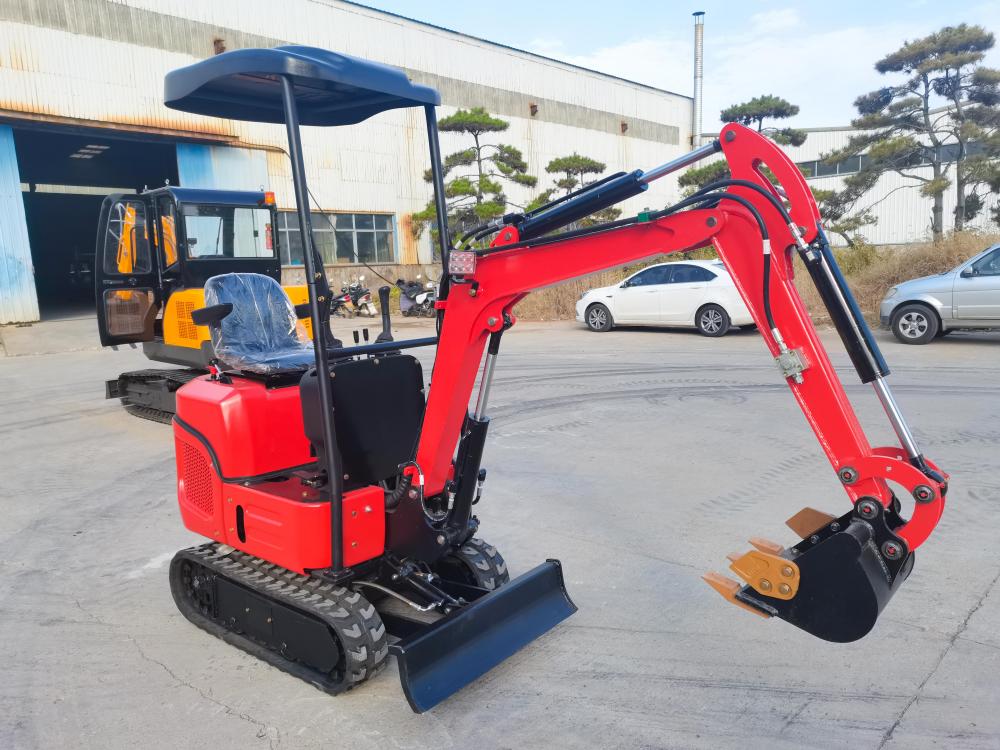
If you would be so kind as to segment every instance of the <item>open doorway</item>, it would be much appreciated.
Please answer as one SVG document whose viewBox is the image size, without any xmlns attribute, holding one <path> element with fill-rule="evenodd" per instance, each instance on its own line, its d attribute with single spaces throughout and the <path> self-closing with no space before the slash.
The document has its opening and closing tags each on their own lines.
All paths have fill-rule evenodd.
<svg viewBox="0 0 1000 750">
<path fill-rule="evenodd" d="M 93 315 L 94 311 L 93 263 L 97 226 L 103 196 L 115 192 L 132 192 L 169 183 L 177 185 L 177 166 L 175 144 L 171 141 L 151 139 L 147 136 L 110 130 L 78 129 L 50 126 L 15 126 L 14 134 L 41 320 Z"/>
<path fill-rule="evenodd" d="M 41 318 L 45 320 L 89 314 L 94 310 L 94 290 L 93 267 L 97 219 L 103 197 L 99 195 L 39 192 L 23 194 Z"/>
</svg>

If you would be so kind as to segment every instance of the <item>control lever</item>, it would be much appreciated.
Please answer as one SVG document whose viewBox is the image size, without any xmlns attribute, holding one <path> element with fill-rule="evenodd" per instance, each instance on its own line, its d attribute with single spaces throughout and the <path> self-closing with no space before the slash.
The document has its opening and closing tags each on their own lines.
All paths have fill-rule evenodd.
<svg viewBox="0 0 1000 750">
<path fill-rule="evenodd" d="M 325 320 L 321 322 L 321 329 L 325 330 L 327 338 L 327 345 L 328 349 L 338 349 L 343 347 L 343 343 L 335 336 L 333 332 L 328 307 L 323 310 Z M 306 320 L 311 319 L 310 305 L 308 301 L 294 306 L 294 310 L 298 320 Z"/>
<path fill-rule="evenodd" d="M 391 333 L 391 326 L 389 305 L 390 295 L 390 287 L 385 285 L 378 289 L 379 302 L 382 324 L 382 330 L 376 338 L 376 343 L 392 342 L 394 340 Z"/>
</svg>

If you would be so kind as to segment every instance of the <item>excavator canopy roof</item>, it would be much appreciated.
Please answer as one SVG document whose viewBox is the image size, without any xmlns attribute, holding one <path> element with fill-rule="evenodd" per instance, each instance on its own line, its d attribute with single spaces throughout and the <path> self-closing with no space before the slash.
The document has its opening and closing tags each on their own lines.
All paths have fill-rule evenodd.
<svg viewBox="0 0 1000 750">
<path fill-rule="evenodd" d="M 440 97 L 435 89 L 411 82 L 401 70 L 387 65 L 307 46 L 282 46 L 268 49 L 244 49 L 227 52 L 169 73 L 165 80 L 165 105 L 171 108 L 193 113 L 239 120 L 273 123 L 284 123 L 281 76 L 291 77 L 301 125 L 334 126 L 358 123 L 380 112 L 392 109 L 440 104 Z"/>
</svg>

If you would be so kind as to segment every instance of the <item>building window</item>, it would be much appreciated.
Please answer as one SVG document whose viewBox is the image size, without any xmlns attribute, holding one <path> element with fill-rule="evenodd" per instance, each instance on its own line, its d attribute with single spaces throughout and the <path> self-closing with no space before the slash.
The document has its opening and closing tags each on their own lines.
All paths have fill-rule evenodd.
<svg viewBox="0 0 1000 750">
<path fill-rule="evenodd" d="M 818 177 L 830 176 L 838 174 L 840 163 L 830 165 L 822 161 L 817 161 L 816 163 L 814 175 Z"/>
<path fill-rule="evenodd" d="M 860 156 L 852 156 L 838 163 L 837 170 L 839 174 L 855 173 L 860 171 L 861 160 Z"/>
<path fill-rule="evenodd" d="M 828 165 L 820 160 L 815 160 L 797 163 L 807 178 L 823 177 L 856 173 L 870 164 L 870 157 L 866 154 L 850 157 L 833 165 Z M 926 166 L 932 163 L 933 148 L 928 146 L 923 148 L 921 152 L 911 157 L 905 167 L 913 167 Z M 945 144 L 938 147 L 938 153 L 942 162 L 957 162 L 960 153 L 958 144 Z M 976 142 L 971 142 L 966 145 L 966 156 L 972 156 L 982 153 L 984 149 L 983 144 Z"/>
<path fill-rule="evenodd" d="M 361 214 L 312 212 L 311 219 L 314 242 L 325 264 L 360 263 L 395 263 L 395 237 L 393 217 L 387 214 Z M 282 261 L 282 265 L 303 265 L 303 256 L 297 211 L 281 211 L 278 220 Z"/>
<path fill-rule="evenodd" d="M 867 160 L 867 156 L 854 156 L 833 165 L 826 164 L 821 160 L 813 160 L 805 162 L 801 162 L 797 164 L 807 178 L 825 177 L 839 175 L 843 175 L 858 172 L 862 164 L 862 160 Z"/>
</svg>

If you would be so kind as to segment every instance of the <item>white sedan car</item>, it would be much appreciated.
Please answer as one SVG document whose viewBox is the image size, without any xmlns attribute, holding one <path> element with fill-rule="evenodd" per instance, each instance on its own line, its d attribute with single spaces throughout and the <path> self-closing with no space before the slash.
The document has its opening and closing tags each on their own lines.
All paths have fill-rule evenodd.
<svg viewBox="0 0 1000 750">
<path fill-rule="evenodd" d="M 628 277 L 620 284 L 586 291 L 576 304 L 576 321 L 585 323 L 593 331 L 608 331 L 615 325 L 640 325 L 694 327 L 705 336 L 716 337 L 725 335 L 732 326 L 751 326 L 753 320 L 723 263 L 718 260 L 708 261 L 679 261 L 649 266 Z"/>
</svg>

